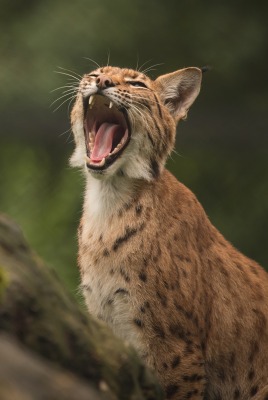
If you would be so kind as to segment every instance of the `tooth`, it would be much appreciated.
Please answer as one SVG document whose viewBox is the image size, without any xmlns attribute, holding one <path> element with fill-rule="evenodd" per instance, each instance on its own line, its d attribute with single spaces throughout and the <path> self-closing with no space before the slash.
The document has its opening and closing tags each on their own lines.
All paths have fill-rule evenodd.
<svg viewBox="0 0 268 400">
<path fill-rule="evenodd" d="M 110 110 L 113 106 L 113 102 L 111 100 L 109 104 L 109 108 Z"/>
<path fill-rule="evenodd" d="M 119 143 L 114 150 L 114 151 L 118 151 L 121 147 L 122 146 L 121 143 Z"/>
<path fill-rule="evenodd" d="M 109 156 L 115 153 L 120 150 L 121 146 L 120 144 L 116 146 L 110 154 L 109 152 Z"/>
<path fill-rule="evenodd" d="M 90 164 L 91 161 L 89 157 L 87 155 L 85 158 L 87 164 Z"/>
<path fill-rule="evenodd" d="M 89 103 L 88 101 L 89 107 L 91 110 L 93 106 L 95 101 L 95 96 L 93 95 L 92 94 L 89 98 Z"/>
<path fill-rule="evenodd" d="M 91 105 L 92 104 L 93 106 L 94 99 L 94 95 L 91 95 L 89 98 L 88 104 Z"/>
</svg>

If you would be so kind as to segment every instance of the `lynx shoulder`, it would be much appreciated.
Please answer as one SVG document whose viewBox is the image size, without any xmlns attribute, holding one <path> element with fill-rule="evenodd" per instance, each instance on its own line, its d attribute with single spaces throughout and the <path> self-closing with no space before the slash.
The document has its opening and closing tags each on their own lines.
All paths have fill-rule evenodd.
<svg viewBox="0 0 268 400">
<path fill-rule="evenodd" d="M 79 229 L 79 263 L 82 287 L 89 312 L 109 324 L 116 334 L 133 345 L 147 364 L 156 371 L 168 399 L 199 399 L 214 400 L 246 399 L 268 400 L 268 275 L 260 266 L 237 251 L 214 227 L 194 195 L 165 169 L 165 163 L 174 146 L 177 123 L 186 116 L 200 89 L 202 74 L 200 68 L 187 68 L 159 77 L 154 81 L 139 71 L 114 67 L 104 67 L 82 76 L 71 118 L 76 147 L 70 163 L 83 168 L 86 181 L 83 213 Z"/>
</svg>

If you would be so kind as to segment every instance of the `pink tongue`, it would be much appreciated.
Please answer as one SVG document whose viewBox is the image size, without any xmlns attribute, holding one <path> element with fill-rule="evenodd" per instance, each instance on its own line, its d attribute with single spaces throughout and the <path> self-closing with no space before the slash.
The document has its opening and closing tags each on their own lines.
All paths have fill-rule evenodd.
<svg viewBox="0 0 268 400">
<path fill-rule="evenodd" d="M 106 123 L 102 123 L 98 130 L 96 134 L 94 146 L 93 150 L 91 154 L 91 160 L 94 162 L 99 162 L 104 158 L 111 152 L 112 152 L 112 148 L 113 140 L 117 132 L 121 129 L 120 125 L 111 123 L 104 122 Z"/>
</svg>

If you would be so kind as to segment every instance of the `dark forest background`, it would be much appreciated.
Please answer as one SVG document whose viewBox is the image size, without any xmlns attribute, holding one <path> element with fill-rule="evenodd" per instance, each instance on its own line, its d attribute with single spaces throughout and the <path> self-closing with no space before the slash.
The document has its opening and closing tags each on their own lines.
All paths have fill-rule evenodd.
<svg viewBox="0 0 268 400">
<path fill-rule="evenodd" d="M 63 72 L 62 67 L 83 75 L 95 67 L 88 57 L 100 64 L 110 64 L 135 68 L 137 64 L 147 66 L 158 64 L 150 73 L 151 77 L 187 66 L 212 66 L 212 70 L 205 74 L 201 93 L 188 116 L 188 120 L 179 124 L 176 151 L 169 161 L 168 168 L 197 195 L 213 223 L 238 249 L 268 268 L 268 109 L 268 80 L 267 76 L 268 58 L 268 1 L 233 1 L 161 0 L 99 0 L 23 0 L 0 0 L 0 110 L 1 114 L 0 143 L 0 211 L 7 213 L 20 223 L 31 245 L 49 264 L 54 266 L 71 291 L 75 292 L 78 280 L 76 264 L 76 230 L 80 216 L 83 192 L 83 179 L 81 173 L 68 167 L 68 162 L 73 146 L 69 126 L 68 101 L 54 111 L 67 97 L 55 102 L 64 90 L 52 91 L 69 83 L 69 77 L 53 71 Z"/>
</svg>

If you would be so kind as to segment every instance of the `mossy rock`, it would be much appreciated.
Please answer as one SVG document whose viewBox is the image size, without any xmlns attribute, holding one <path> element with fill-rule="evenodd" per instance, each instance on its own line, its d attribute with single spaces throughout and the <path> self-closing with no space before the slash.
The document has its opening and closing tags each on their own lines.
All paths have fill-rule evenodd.
<svg viewBox="0 0 268 400">
<path fill-rule="evenodd" d="M 110 329 L 85 313 L 65 289 L 57 277 L 54 271 L 47 267 L 28 246 L 20 230 L 16 224 L 4 216 L 0 216 L 0 331 L 7 332 L 32 351 L 86 380 L 98 390 L 102 387 L 106 388 L 107 399 L 155 400 L 162 399 L 162 392 L 153 374 L 145 367 L 132 347 L 128 346 L 119 339 L 114 336 Z"/>
</svg>

